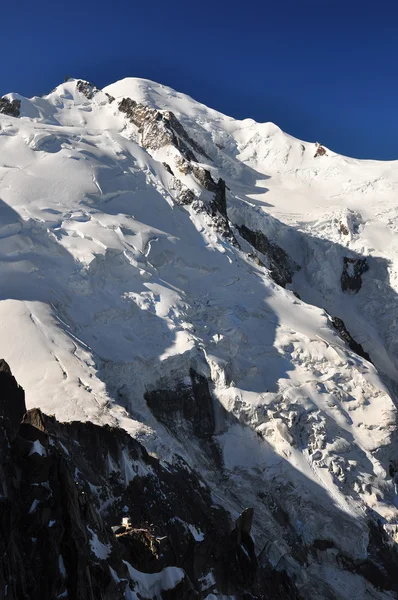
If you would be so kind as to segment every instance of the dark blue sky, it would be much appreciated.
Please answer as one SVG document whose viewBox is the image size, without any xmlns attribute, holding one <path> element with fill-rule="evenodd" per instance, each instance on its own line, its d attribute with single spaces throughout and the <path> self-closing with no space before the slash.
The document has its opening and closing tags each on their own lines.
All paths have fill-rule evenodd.
<svg viewBox="0 0 398 600">
<path fill-rule="evenodd" d="M 46 94 L 67 75 L 93 80 L 100 87 L 126 76 L 146 77 L 171 86 L 225 113 L 238 118 L 251 117 L 259 121 L 273 121 L 290 134 L 309 141 L 318 141 L 341 153 L 358 157 L 387 159 L 398 158 L 398 4 L 396 0 L 372 2 L 365 0 L 244 0 L 236 1 L 204 0 L 200 2 L 173 0 L 168 2 L 138 0 L 69 0 L 65 2 L 20 0 L 1 4 L 1 43 L 2 49 L 0 95 L 14 90 L 26 96 Z"/>
</svg>

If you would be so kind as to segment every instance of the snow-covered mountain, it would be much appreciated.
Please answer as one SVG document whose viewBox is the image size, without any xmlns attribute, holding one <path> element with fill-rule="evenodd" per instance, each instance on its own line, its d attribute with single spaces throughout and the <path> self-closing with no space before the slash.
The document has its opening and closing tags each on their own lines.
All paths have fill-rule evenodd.
<svg viewBox="0 0 398 600">
<path fill-rule="evenodd" d="M 26 392 L 27 409 L 37 407 L 61 422 L 79 422 L 109 427 L 144 448 L 157 466 L 137 466 L 127 451 L 109 459 L 107 475 L 72 453 L 74 429 L 46 424 L 49 435 L 59 436 L 58 451 L 88 480 L 98 513 L 107 525 L 123 513 L 114 487 L 105 488 L 111 475 L 128 490 L 133 481 L 154 472 L 163 486 L 167 472 L 181 467 L 209 490 L 199 506 L 215 507 L 234 522 L 246 507 L 254 510 L 252 528 L 242 527 L 254 544 L 247 580 L 231 582 L 208 557 L 189 575 L 190 587 L 174 596 L 208 598 L 388 599 L 397 595 L 398 498 L 397 494 L 398 274 L 397 216 L 398 162 L 359 161 L 338 155 L 319 144 L 297 141 L 273 124 L 230 118 L 160 84 L 130 77 L 100 90 L 85 81 L 70 79 L 46 96 L 28 99 L 12 93 L 0 100 L 0 353 Z M 130 559 L 124 580 L 115 562 L 107 563 L 112 542 L 103 524 L 96 532 L 82 519 L 91 534 L 92 561 L 108 568 L 122 595 L 103 594 L 102 598 L 156 598 L 179 583 L 187 573 L 186 553 L 164 568 L 175 569 L 164 585 L 143 575 L 143 568 Z M 189 524 L 195 556 L 212 540 L 216 518 L 203 533 L 197 521 Z M 131 503 L 128 508 L 134 531 L 143 530 L 142 515 Z M 79 598 L 68 584 L 68 567 L 59 568 L 67 584 L 57 597 Z M 171 513 L 156 525 L 156 536 L 170 535 Z M 188 506 L 197 484 L 191 484 L 179 500 Z M 29 515 L 42 510 L 38 498 Z M 102 500 L 99 486 L 109 491 Z"/>
</svg>

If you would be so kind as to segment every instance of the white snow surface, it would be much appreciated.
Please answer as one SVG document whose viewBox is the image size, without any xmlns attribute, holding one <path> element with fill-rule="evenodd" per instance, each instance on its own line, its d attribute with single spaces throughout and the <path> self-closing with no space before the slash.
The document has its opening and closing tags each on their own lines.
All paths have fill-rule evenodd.
<svg viewBox="0 0 398 600">
<path fill-rule="evenodd" d="M 165 567 L 162 571 L 155 573 L 144 573 L 134 568 L 131 564 L 126 561 L 123 561 L 126 566 L 130 576 L 135 583 L 137 592 L 141 594 L 144 597 L 152 598 L 155 600 L 161 600 L 163 590 L 171 590 L 177 586 L 185 576 L 184 572 L 182 569 L 175 567 Z"/>
<path fill-rule="evenodd" d="M 90 546 L 91 550 L 95 555 L 98 559 L 105 560 L 109 556 L 110 552 L 110 547 L 102 543 L 99 539 L 97 534 L 89 527 L 87 527 L 90 534 Z"/>
<path fill-rule="evenodd" d="M 166 461 L 178 451 L 214 485 L 214 497 L 235 515 L 246 505 L 256 505 L 256 492 L 271 485 L 289 491 L 296 527 L 308 542 L 322 534 L 360 558 L 364 556 L 368 536 L 360 520 L 369 508 L 390 524 L 398 523 L 398 499 L 388 466 L 398 458 L 394 382 L 398 382 L 398 270 L 397 215 L 398 162 L 357 161 L 328 151 L 315 158 L 316 144 L 296 140 L 272 124 L 230 118 L 162 85 L 130 77 L 112 85 L 89 100 L 76 90 L 76 79 L 60 85 L 47 96 L 27 99 L 11 93 L 23 103 L 21 118 L 0 115 L 0 351 L 26 392 L 28 408 L 36 406 L 62 420 L 82 420 L 121 426 Z M 198 195 L 201 187 L 192 175 L 180 175 L 175 165 L 176 149 L 168 146 L 150 153 L 140 145 L 140 134 L 103 92 L 120 99 L 126 96 L 160 110 L 171 110 L 211 158 L 197 157 L 215 178 L 224 177 L 228 187 L 228 213 L 232 223 L 262 230 L 302 266 L 291 286 L 301 298 L 273 283 L 266 268 L 256 265 L 243 251 L 250 248 L 238 235 L 242 251 L 220 237 L 207 216 L 176 203 L 174 180 L 162 163 L 168 162 L 177 176 Z M 222 493 L 188 446 L 182 446 L 159 425 L 146 406 L 143 393 L 167 382 L 172 386 L 185 379 L 191 367 L 212 378 L 214 401 L 223 405 L 236 421 L 217 435 L 234 494 Z M 369 256 L 370 269 L 363 277 L 363 287 L 357 295 L 342 293 L 340 284 L 343 256 Z M 350 332 L 370 355 L 375 366 L 351 352 L 331 327 L 326 311 L 343 319 Z M 255 521 L 256 541 L 263 546 L 269 534 Z M 275 563 L 283 565 L 284 550 L 273 540 Z M 134 470 L 126 464 L 126 484 L 135 476 Z M 321 534 L 316 506 L 324 510 Z"/>
<path fill-rule="evenodd" d="M 35 453 L 41 456 L 46 456 L 47 454 L 46 450 L 39 440 L 34 440 L 36 441 L 32 442 L 32 447 L 30 451 L 29 455 L 35 454 Z"/>
</svg>

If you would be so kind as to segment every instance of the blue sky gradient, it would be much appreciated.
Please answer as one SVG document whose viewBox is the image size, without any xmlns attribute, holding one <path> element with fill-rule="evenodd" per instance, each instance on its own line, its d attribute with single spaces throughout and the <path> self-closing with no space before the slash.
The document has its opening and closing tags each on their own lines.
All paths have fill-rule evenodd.
<svg viewBox="0 0 398 600">
<path fill-rule="evenodd" d="M 237 118 L 251 117 L 259 121 L 273 121 L 285 131 L 301 139 L 320 142 L 340 153 L 361 158 L 398 159 L 398 128 L 397 109 L 398 87 L 398 2 L 381 0 L 377 3 L 366 0 L 296 0 L 229 2 L 219 0 L 195 2 L 175 0 L 168 2 L 136 0 L 71 0 L 62 3 L 46 0 L 36 3 L 21 0 L 1 7 L 2 43 L 3 51 L 0 82 L 0 95 L 13 91 L 29 96 L 47 93 L 67 75 L 91 80 L 100 87 L 127 76 L 137 76 L 155 80 L 189 94 L 201 102 Z"/>
</svg>

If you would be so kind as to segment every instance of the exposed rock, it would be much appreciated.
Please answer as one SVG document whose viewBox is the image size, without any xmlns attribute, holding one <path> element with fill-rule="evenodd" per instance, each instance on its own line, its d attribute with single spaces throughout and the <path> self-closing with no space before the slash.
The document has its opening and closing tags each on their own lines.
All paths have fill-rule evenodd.
<svg viewBox="0 0 398 600">
<path fill-rule="evenodd" d="M 9 116 L 18 117 L 20 116 L 21 101 L 17 99 L 11 101 L 4 97 L 0 98 L 0 114 L 4 114 Z"/>
<path fill-rule="evenodd" d="M 169 164 L 165 162 L 162 163 L 165 168 L 170 174 L 174 176 L 174 174 Z"/>
<path fill-rule="evenodd" d="M 202 169 L 203 173 L 201 173 L 202 180 L 205 184 L 208 191 L 215 192 L 209 206 L 209 213 L 218 231 L 234 245 L 240 247 L 231 229 L 227 213 L 226 185 L 224 180 L 220 177 L 216 184 L 213 180 L 209 171 Z"/>
<path fill-rule="evenodd" d="M 213 210 L 220 212 L 218 213 L 228 221 L 227 213 L 226 192 L 226 186 L 225 181 L 220 177 L 214 189 L 214 198 L 212 204 Z"/>
<path fill-rule="evenodd" d="M 345 208 L 342 212 L 339 219 L 335 221 L 339 230 L 342 235 L 351 237 L 357 235 L 358 235 L 361 226 L 363 226 L 364 222 L 363 218 L 360 212 Z"/>
<path fill-rule="evenodd" d="M 265 263 L 258 257 L 256 253 L 252 252 L 254 253 L 249 253 L 248 256 L 255 264 L 262 267 L 266 267 Z"/>
<path fill-rule="evenodd" d="M 213 179 L 210 172 L 206 169 L 197 165 L 190 165 L 192 172 L 194 176 L 205 189 L 212 192 L 216 192 L 218 188 L 216 183 Z"/>
<path fill-rule="evenodd" d="M 230 225 L 227 213 L 226 186 L 225 181 L 221 178 L 215 183 L 209 170 L 196 164 L 191 163 L 183 159 L 176 160 L 177 169 L 185 175 L 192 174 L 204 189 L 214 194 L 213 199 L 209 202 L 205 202 L 197 205 L 196 208 L 199 213 L 203 210 L 208 213 L 217 229 L 222 235 L 230 240 L 233 244 L 238 246 L 237 240 L 233 234 Z"/>
<path fill-rule="evenodd" d="M 347 569 L 367 579 L 376 589 L 383 590 L 388 590 L 394 593 L 394 597 L 398 597 L 398 576 L 396 567 L 398 559 L 398 552 L 395 544 L 391 544 L 384 530 L 380 521 L 369 521 L 369 534 L 368 557 L 363 561 L 354 560 L 342 554 L 338 554 L 338 561 Z"/>
<path fill-rule="evenodd" d="M 178 201 L 183 205 L 188 205 L 192 204 L 192 203 L 195 198 L 195 196 L 193 192 L 188 188 L 183 188 L 178 198 Z"/>
<path fill-rule="evenodd" d="M 314 155 L 314 158 L 321 156 L 324 156 L 326 153 L 326 149 L 321 145 L 317 142 L 315 143 L 316 149 L 316 151 Z"/>
<path fill-rule="evenodd" d="M 235 528 L 230 535 L 226 549 L 225 555 L 227 570 L 227 581 L 234 586 L 247 585 L 248 582 L 253 583 L 255 580 L 258 568 L 258 561 L 255 553 L 253 540 L 250 535 L 251 527 L 253 516 L 253 509 L 248 509 L 244 510 L 236 521 Z"/>
<path fill-rule="evenodd" d="M 205 204 L 205 210 L 210 216 L 216 229 L 220 232 L 222 236 L 226 238 L 234 245 L 240 247 L 231 229 L 227 213 L 226 188 L 225 182 L 221 177 L 216 184 L 213 180 L 214 187 L 211 186 L 214 193 L 213 199 L 208 203 Z M 207 170 L 206 172 L 211 178 L 210 174 Z"/>
<path fill-rule="evenodd" d="M 203 148 L 191 137 L 188 134 L 182 125 L 178 120 L 172 111 L 167 111 L 164 113 L 171 127 L 175 132 L 180 139 L 185 141 L 189 145 L 191 146 L 196 153 L 201 155 L 211 160 Z"/>
<path fill-rule="evenodd" d="M 190 384 L 180 382 L 174 389 L 164 388 L 146 392 L 145 399 L 151 411 L 157 419 L 169 429 L 176 438 L 182 441 L 189 439 L 195 440 L 199 444 L 201 451 L 216 468 L 222 468 L 222 459 L 220 449 L 214 437 L 216 430 L 215 425 L 216 421 L 213 400 L 209 387 L 208 380 L 191 368 L 189 373 L 190 377 Z M 227 415 L 221 409 L 222 416 Z"/>
<path fill-rule="evenodd" d="M 191 205 L 195 198 L 194 192 L 181 182 L 178 178 L 174 178 L 173 184 L 173 188 L 175 191 L 175 197 L 178 202 L 183 205 Z"/>
<path fill-rule="evenodd" d="M 7 434 L 8 440 L 13 440 L 18 430 L 24 414 L 26 410 L 24 390 L 18 385 L 12 374 L 8 364 L 2 359 L 0 359 L 0 425 Z"/>
<path fill-rule="evenodd" d="M 372 362 L 370 357 L 368 353 L 363 349 L 361 345 L 354 340 L 344 324 L 343 320 L 337 317 L 331 317 L 331 321 L 334 328 L 338 331 L 341 338 L 346 341 L 351 350 L 368 361 Z"/>
<path fill-rule="evenodd" d="M 250 534 L 252 526 L 254 512 L 253 508 L 246 508 L 241 514 L 236 521 L 235 526 L 237 537 L 237 543 L 240 544 L 242 540 L 242 536 Z"/>
<path fill-rule="evenodd" d="M 180 422 L 184 422 L 190 425 L 195 436 L 201 438 L 205 438 L 214 434 L 215 428 L 213 401 L 210 392 L 207 379 L 190 368 L 190 385 L 181 382 L 176 389 L 160 389 L 146 392 L 145 399 L 150 409 L 159 421 L 174 431 Z"/>
<path fill-rule="evenodd" d="M 176 157 L 175 159 L 175 163 L 179 172 L 184 173 L 182 174 L 186 175 L 191 172 L 191 165 L 188 161 L 181 157 Z"/>
<path fill-rule="evenodd" d="M 349 235 L 349 231 L 346 225 L 340 221 L 339 224 L 339 229 L 343 235 Z"/>
<path fill-rule="evenodd" d="M 283 287 L 292 282 L 293 273 L 300 268 L 288 255 L 282 248 L 275 243 L 268 240 L 267 236 L 260 231 L 253 231 L 244 225 L 237 227 L 241 236 L 253 246 L 258 251 L 267 257 L 269 264 L 267 265 L 270 270 L 270 275 L 275 282 Z"/>
<path fill-rule="evenodd" d="M 177 148 L 186 159 L 196 161 L 195 152 L 209 158 L 205 152 L 187 133 L 184 128 L 172 112 L 168 111 L 161 111 L 143 105 L 129 98 L 124 98 L 118 105 L 121 112 L 125 113 L 127 118 L 138 127 L 139 132 L 141 135 L 141 143 L 144 148 L 155 150 L 163 147 L 167 145 L 171 145 Z"/>
<path fill-rule="evenodd" d="M 162 163 L 165 168 L 174 178 L 172 185 L 172 187 L 175 192 L 175 198 L 179 204 L 184 205 L 190 205 L 195 199 L 195 195 L 193 191 L 180 181 L 181 180 L 174 176 L 174 174 L 169 164 L 165 162 Z M 180 159 L 181 164 L 189 165 L 189 163 L 183 159 Z M 177 163 L 177 168 L 179 168 L 178 165 Z"/>
<path fill-rule="evenodd" d="M 106 92 L 105 93 L 106 97 L 107 95 L 108 101 L 110 104 L 115 101 L 115 98 L 111 95 Z"/>
<path fill-rule="evenodd" d="M 76 89 L 81 93 L 89 100 L 91 100 L 100 90 L 92 83 L 80 80 L 79 79 L 76 83 Z"/>
<path fill-rule="evenodd" d="M 197 164 L 188 162 L 188 161 L 183 159 L 179 159 L 175 162 L 179 171 L 186 175 L 188 174 L 192 174 L 202 187 L 208 191 L 215 193 L 219 191 L 220 185 L 220 180 L 224 185 L 225 190 L 225 183 L 221 178 L 218 183 L 215 182 L 209 170 L 202 167 Z M 215 207 L 220 211 L 220 213 L 226 216 L 226 202 L 219 207 Z"/>
<path fill-rule="evenodd" d="M 341 286 L 343 291 L 358 293 L 362 286 L 362 274 L 369 270 L 369 266 L 366 258 L 354 258 L 344 257 L 343 271 L 341 277 Z"/>
</svg>

